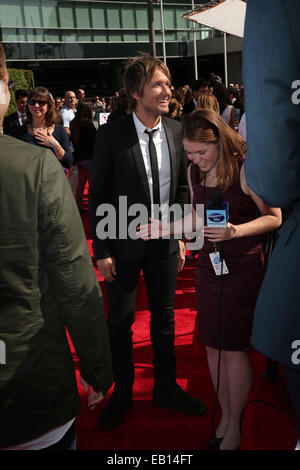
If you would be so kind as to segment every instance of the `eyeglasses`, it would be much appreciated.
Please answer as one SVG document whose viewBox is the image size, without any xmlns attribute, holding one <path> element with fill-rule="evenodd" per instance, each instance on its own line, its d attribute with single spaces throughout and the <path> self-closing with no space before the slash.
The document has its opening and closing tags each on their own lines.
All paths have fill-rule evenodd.
<svg viewBox="0 0 300 470">
<path fill-rule="evenodd" d="M 29 99 L 28 102 L 29 105 L 34 106 L 37 104 L 39 105 L 37 106 L 44 106 L 49 103 L 47 102 L 49 101 L 43 100 Z"/>
</svg>

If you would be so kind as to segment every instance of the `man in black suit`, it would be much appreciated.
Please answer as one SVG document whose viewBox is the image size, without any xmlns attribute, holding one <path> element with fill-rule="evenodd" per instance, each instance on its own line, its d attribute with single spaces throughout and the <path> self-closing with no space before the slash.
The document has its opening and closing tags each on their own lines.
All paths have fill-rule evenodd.
<svg viewBox="0 0 300 470">
<path fill-rule="evenodd" d="M 112 429 L 120 425 L 126 412 L 132 407 L 132 391 L 134 379 L 134 366 L 132 360 L 132 325 L 134 321 L 136 293 L 141 270 L 145 279 L 151 316 L 150 331 L 154 357 L 153 361 L 155 385 L 153 395 L 153 404 L 162 407 L 172 407 L 186 414 L 201 415 L 206 409 L 201 400 L 192 398 L 176 384 L 176 362 L 174 350 L 174 302 L 177 272 L 183 268 L 185 253 L 184 242 L 172 239 L 152 240 L 146 243 L 124 232 L 124 220 L 128 230 L 134 218 L 127 209 L 135 209 L 137 204 L 153 217 L 154 204 L 165 204 L 165 210 L 161 210 L 162 220 L 166 215 L 167 207 L 177 203 L 183 206 L 187 201 L 186 161 L 181 140 L 181 125 L 176 121 L 160 116 L 168 112 L 168 105 L 171 95 L 170 86 L 171 80 L 169 71 L 163 61 L 144 54 L 129 61 L 124 74 L 124 82 L 133 114 L 99 127 L 94 151 L 90 195 L 90 214 L 94 253 L 100 274 L 104 277 L 108 302 L 108 320 L 115 386 L 114 391 L 100 418 L 100 426 L 104 429 Z M 107 219 L 103 217 L 109 203 L 114 208 L 117 222 L 115 236 L 113 227 L 105 240 L 103 233 Z M 121 196 L 126 200 L 127 208 L 122 208 Z"/>
<path fill-rule="evenodd" d="M 19 89 L 15 91 L 15 102 L 17 106 L 17 110 L 4 118 L 3 125 L 3 133 L 6 134 L 11 135 L 12 131 L 17 127 L 24 124 L 26 119 L 26 107 L 28 96 L 28 90 L 23 89 Z"/>
</svg>

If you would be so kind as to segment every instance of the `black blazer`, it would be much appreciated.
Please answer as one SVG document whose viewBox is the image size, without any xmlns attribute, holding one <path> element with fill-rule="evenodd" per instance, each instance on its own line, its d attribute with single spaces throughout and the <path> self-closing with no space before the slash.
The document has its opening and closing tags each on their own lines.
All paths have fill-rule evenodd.
<svg viewBox="0 0 300 470">
<path fill-rule="evenodd" d="M 11 135 L 13 131 L 16 127 L 20 126 L 20 124 L 18 116 L 17 111 L 5 117 L 3 121 L 3 133 L 9 135 Z"/>
<path fill-rule="evenodd" d="M 119 196 L 127 196 L 127 209 L 134 204 L 143 204 L 148 208 L 149 216 L 151 207 L 149 187 L 142 154 L 132 114 L 125 117 L 100 126 L 97 134 L 93 157 L 90 193 L 90 218 L 93 241 L 94 258 L 99 259 L 113 256 L 125 260 L 135 261 L 141 258 L 145 249 L 145 242 L 139 239 L 134 240 L 127 237 L 119 237 L 119 215 L 126 221 L 126 208 L 119 207 Z M 181 123 L 162 116 L 162 122 L 166 133 L 169 149 L 171 174 L 169 206 L 175 203 L 182 205 L 188 202 L 188 193 L 186 161 L 181 139 Z M 98 205 L 110 203 L 116 209 L 116 235 L 101 241 L 96 235 L 97 224 L 104 224 L 107 214 L 95 215 Z M 178 251 L 178 240 L 153 240 L 147 243 L 155 244 L 160 253 L 171 254 Z M 127 216 L 126 228 L 138 216 Z"/>
<path fill-rule="evenodd" d="M 127 113 L 126 112 L 124 108 L 121 105 L 119 106 L 109 114 L 107 121 L 108 122 L 110 122 L 114 120 L 119 119 L 126 116 Z"/>
</svg>

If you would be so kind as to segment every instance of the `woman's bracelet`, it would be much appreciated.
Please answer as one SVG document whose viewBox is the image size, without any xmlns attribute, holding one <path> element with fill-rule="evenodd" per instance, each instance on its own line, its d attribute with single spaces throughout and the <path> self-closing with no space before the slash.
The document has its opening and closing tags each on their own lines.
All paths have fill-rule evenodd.
<svg viewBox="0 0 300 470">
<path fill-rule="evenodd" d="M 57 147 L 61 147 L 59 142 L 56 141 L 53 145 L 52 143 L 52 148 L 55 149 Z"/>
</svg>

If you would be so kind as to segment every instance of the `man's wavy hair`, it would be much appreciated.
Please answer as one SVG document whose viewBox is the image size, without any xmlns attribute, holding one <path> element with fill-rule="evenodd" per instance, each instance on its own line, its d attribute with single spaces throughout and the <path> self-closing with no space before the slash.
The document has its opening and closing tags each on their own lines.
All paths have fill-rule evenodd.
<svg viewBox="0 0 300 470">
<path fill-rule="evenodd" d="M 126 88 L 128 96 L 130 110 L 133 111 L 136 109 L 136 99 L 132 96 L 134 92 L 139 96 L 143 96 L 143 90 L 145 85 L 150 82 L 152 78 L 157 67 L 161 69 L 168 78 L 171 84 L 171 78 L 170 73 L 168 67 L 164 63 L 164 62 L 157 58 L 145 53 L 140 53 L 140 55 L 129 59 L 126 65 L 123 77 L 124 87 Z"/>
<path fill-rule="evenodd" d="M 182 132 L 182 138 L 194 142 L 201 142 L 211 143 L 217 145 L 219 150 L 219 162 L 217 172 L 217 187 L 224 192 L 239 178 L 240 166 L 247 148 L 245 140 L 234 130 L 229 126 L 221 116 L 214 111 L 206 109 L 207 110 L 196 110 L 189 115 L 184 124 Z M 198 170 L 199 182 L 203 182 L 204 175 L 197 166 Z"/>
</svg>

